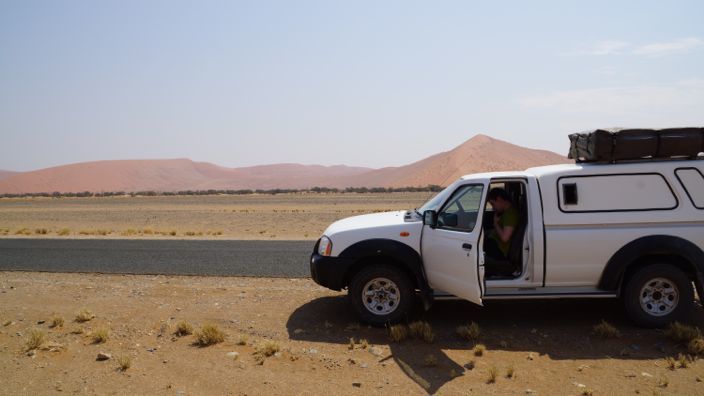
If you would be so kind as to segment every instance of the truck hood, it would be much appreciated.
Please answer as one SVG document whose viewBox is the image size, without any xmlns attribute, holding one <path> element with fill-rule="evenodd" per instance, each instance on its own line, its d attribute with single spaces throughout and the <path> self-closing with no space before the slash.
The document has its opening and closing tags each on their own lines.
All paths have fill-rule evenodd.
<svg viewBox="0 0 704 396">
<path fill-rule="evenodd" d="M 422 228 L 422 222 L 420 218 L 414 215 L 406 221 L 405 217 L 406 211 L 394 211 L 349 217 L 333 223 L 325 230 L 324 235 L 329 237 L 333 244 L 332 255 L 336 256 L 354 243 L 370 239 L 387 239 L 396 240 L 418 250 L 420 235 Z M 407 233 L 402 237 L 400 233 Z"/>
</svg>

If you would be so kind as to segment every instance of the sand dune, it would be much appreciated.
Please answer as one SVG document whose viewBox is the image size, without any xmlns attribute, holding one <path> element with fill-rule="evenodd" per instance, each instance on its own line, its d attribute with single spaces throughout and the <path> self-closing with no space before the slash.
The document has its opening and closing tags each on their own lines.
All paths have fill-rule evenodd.
<svg viewBox="0 0 704 396">
<path fill-rule="evenodd" d="M 3 180 L 18 173 L 18 172 L 2 170 L 0 170 L 0 180 Z"/>
<path fill-rule="evenodd" d="M 279 164 L 237 168 L 228 168 L 205 162 L 195 162 L 188 159 L 148 160 L 120 160 L 89 162 L 67 165 L 20 173 L 0 173 L 0 193 L 74 192 L 139 191 L 143 190 L 166 191 L 218 189 L 255 189 L 329 187 L 389 187 L 426 186 L 430 184 L 446 185 L 462 175 L 477 172 L 507 170 L 521 170 L 529 167 L 567 162 L 565 157 L 549 151 L 529 149 L 483 135 L 477 135 L 452 150 L 437 154 L 406 166 L 377 169 L 359 167 L 288 164 Z"/>
</svg>

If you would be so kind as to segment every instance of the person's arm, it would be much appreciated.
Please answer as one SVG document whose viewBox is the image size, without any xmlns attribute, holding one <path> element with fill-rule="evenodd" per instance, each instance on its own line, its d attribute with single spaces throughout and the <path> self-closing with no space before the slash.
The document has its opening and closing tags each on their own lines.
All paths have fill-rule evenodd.
<svg viewBox="0 0 704 396">
<path fill-rule="evenodd" d="M 510 241 L 511 238 L 514 231 L 515 227 L 511 226 L 507 226 L 503 227 L 497 222 L 495 222 L 495 229 L 498 236 L 502 242 L 506 242 Z"/>
<path fill-rule="evenodd" d="M 511 240 L 515 227 L 514 225 L 501 226 L 501 222 L 500 220 L 501 216 L 510 216 L 510 213 L 505 213 L 501 215 L 494 215 L 494 228 L 499 238 L 502 242 L 507 242 Z M 506 221 L 511 224 L 516 224 L 518 219 L 514 219 L 512 215 L 511 218 L 507 218 Z"/>
</svg>

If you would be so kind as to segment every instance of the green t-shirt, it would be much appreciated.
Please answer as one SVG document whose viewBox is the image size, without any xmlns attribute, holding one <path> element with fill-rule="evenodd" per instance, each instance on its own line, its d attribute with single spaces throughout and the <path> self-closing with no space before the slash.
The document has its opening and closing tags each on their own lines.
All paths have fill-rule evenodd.
<svg viewBox="0 0 704 396">
<path fill-rule="evenodd" d="M 505 211 L 504 211 L 499 220 L 499 224 L 502 228 L 508 226 L 514 227 L 514 232 L 519 223 L 520 215 L 517 209 L 512 206 Z M 505 242 L 502 241 L 494 229 L 489 237 L 496 241 L 499 248 L 501 250 L 505 257 L 507 257 L 509 251 L 511 239 L 512 239 L 514 235 L 507 241 Z"/>
</svg>

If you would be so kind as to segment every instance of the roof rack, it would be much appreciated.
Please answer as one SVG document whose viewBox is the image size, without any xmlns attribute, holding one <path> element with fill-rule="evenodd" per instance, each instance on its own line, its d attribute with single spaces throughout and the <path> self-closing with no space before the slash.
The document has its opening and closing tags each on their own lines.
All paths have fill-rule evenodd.
<svg viewBox="0 0 704 396">
<path fill-rule="evenodd" d="M 568 158 L 573 159 L 578 163 L 612 163 L 704 159 L 704 127 L 688 127 L 686 128 L 651 129 L 598 129 L 594 131 L 570 134 L 570 147 Z"/>
</svg>

